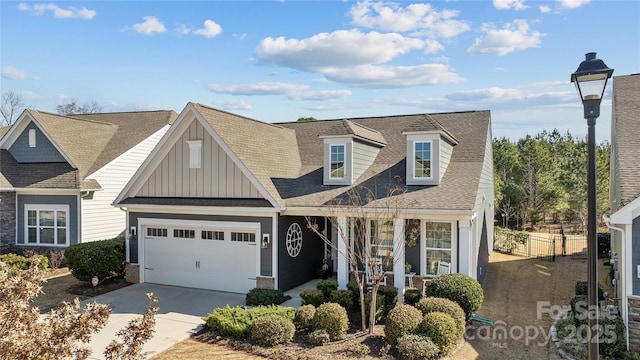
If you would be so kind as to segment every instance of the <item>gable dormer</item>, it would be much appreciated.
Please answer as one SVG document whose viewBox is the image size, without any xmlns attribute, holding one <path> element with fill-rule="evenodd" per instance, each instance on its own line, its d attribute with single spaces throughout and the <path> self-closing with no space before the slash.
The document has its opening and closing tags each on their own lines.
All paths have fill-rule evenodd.
<svg viewBox="0 0 640 360">
<path fill-rule="evenodd" d="M 376 158 L 381 148 L 385 146 L 386 142 L 381 133 L 373 129 L 361 125 L 349 120 L 343 120 L 338 122 L 325 134 L 319 137 L 324 140 L 324 152 L 323 185 L 351 185 L 366 171 Z"/>
<path fill-rule="evenodd" d="M 445 173 L 450 161 L 453 148 L 457 143 L 457 140 L 447 132 L 443 130 L 429 130 L 427 131 L 406 131 L 402 133 L 407 136 L 406 179 L 406 185 L 439 185 L 441 180 Z"/>
</svg>

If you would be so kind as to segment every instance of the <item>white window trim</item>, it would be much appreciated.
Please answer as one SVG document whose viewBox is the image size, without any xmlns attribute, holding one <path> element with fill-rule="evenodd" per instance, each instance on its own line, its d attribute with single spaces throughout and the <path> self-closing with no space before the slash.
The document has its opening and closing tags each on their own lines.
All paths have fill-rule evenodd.
<svg viewBox="0 0 640 360">
<path fill-rule="evenodd" d="M 428 222 L 435 223 L 450 223 L 451 225 L 451 273 L 457 272 L 458 265 L 456 256 L 457 252 L 458 231 L 456 221 L 428 220 L 421 220 L 420 229 L 420 275 L 426 278 L 433 278 L 438 275 L 432 274 L 427 274 L 426 271 L 427 266 L 426 263 L 426 252 L 431 249 L 436 250 L 440 250 L 444 248 L 434 248 L 426 246 L 426 225 Z"/>
<path fill-rule="evenodd" d="M 189 146 L 189 169 L 197 169 L 202 168 L 203 153 L 202 148 L 202 140 L 190 140 L 186 142 Z"/>
<path fill-rule="evenodd" d="M 329 179 L 331 179 L 342 180 L 346 178 L 347 174 L 347 148 L 346 143 L 337 143 L 335 144 L 329 144 Z M 342 177 L 338 177 L 332 176 L 332 167 L 331 169 L 332 161 L 331 157 L 332 153 L 332 149 L 335 147 L 340 147 L 338 146 L 342 147 L 343 151 L 343 175 Z"/>
<path fill-rule="evenodd" d="M 433 154 L 434 152 L 434 141 L 430 139 L 416 139 L 412 141 L 411 150 L 412 148 L 411 165 L 411 176 L 413 180 L 433 180 L 434 168 Z M 430 145 L 429 157 L 430 165 L 430 177 L 415 177 L 416 168 L 415 164 L 416 152 L 416 143 L 429 143 Z"/>
<path fill-rule="evenodd" d="M 70 220 L 71 218 L 68 205 L 37 204 L 24 204 L 24 230 L 23 237 L 24 243 L 19 245 L 32 246 L 61 247 L 70 245 Z M 40 242 L 40 231 L 37 231 L 37 243 L 29 243 L 28 238 L 29 234 L 28 233 L 29 226 L 28 221 L 28 211 L 55 211 L 53 212 L 62 211 L 66 211 L 66 236 L 66 240 L 65 244 L 58 244 L 57 239 L 57 232 L 58 228 L 55 214 L 54 217 L 54 244 L 44 244 Z M 40 229 L 39 222 L 35 228 Z"/>
</svg>

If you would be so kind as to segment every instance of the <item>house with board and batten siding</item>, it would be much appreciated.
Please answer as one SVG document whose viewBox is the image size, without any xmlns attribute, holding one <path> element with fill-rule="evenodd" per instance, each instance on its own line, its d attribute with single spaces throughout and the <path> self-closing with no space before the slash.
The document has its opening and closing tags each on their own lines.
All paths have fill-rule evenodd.
<svg viewBox="0 0 640 360">
<path fill-rule="evenodd" d="M 313 279 L 326 262 L 336 275 L 341 289 L 346 287 L 350 273 L 345 255 L 346 245 L 353 242 L 348 228 L 353 218 L 332 212 L 334 201 L 356 188 L 367 188 L 378 192 L 364 206 L 369 214 L 378 213 L 385 199 L 392 197 L 403 206 L 393 218 L 371 220 L 366 224 L 372 243 L 382 244 L 372 256 L 386 264 L 383 258 L 392 255 L 400 259 L 385 268 L 389 284 L 403 291 L 406 283 L 405 262 L 412 265 L 414 285 L 436 276 L 439 262 L 450 262 L 451 271 L 466 274 L 481 281 L 486 273 L 489 255 L 493 245 L 494 191 L 490 111 L 477 111 L 373 117 L 271 124 L 189 102 L 113 203 L 127 213 L 127 272 L 130 280 L 136 281 L 244 293 L 255 287 L 275 288 L 285 291 Z M 306 226 L 309 218 L 329 240 L 329 245 Z M 398 186 L 404 190 L 394 194 L 385 191 Z M 418 240 L 404 244 L 408 233 Z"/>
<path fill-rule="evenodd" d="M 173 111 L 155 111 L 85 114 L 63 116 L 34 110 L 25 110 L 12 126 L 3 128 L 0 133 L 0 251 L 17 251 L 27 249 L 47 250 L 67 247 L 74 244 L 117 237 L 124 235 L 126 223 L 124 212 L 110 205 L 178 115 Z"/>
</svg>

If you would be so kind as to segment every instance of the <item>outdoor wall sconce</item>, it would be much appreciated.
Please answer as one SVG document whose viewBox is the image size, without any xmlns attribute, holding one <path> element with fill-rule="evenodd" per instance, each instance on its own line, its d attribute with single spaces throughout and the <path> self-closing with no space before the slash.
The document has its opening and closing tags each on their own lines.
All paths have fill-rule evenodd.
<svg viewBox="0 0 640 360">
<path fill-rule="evenodd" d="M 262 237 L 262 241 L 261 246 L 264 250 L 265 249 L 269 247 L 270 239 L 270 234 L 263 234 Z"/>
</svg>

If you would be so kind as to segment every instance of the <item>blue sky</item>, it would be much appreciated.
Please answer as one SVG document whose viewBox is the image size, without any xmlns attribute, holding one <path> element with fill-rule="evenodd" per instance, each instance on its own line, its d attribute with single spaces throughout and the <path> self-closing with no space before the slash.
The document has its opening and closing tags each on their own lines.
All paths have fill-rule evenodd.
<svg viewBox="0 0 640 360">
<path fill-rule="evenodd" d="M 550 1 L 496 0 L 492 1 L 340 1 L 108 1 L 0 2 L 0 88 L 22 94 L 28 107 L 55 113 L 56 106 L 76 99 L 79 103 L 96 101 L 107 111 L 170 109 L 180 112 L 189 100 L 268 122 L 295 121 L 301 115 L 322 119 L 491 109 L 494 137 L 506 136 L 512 139 L 556 128 L 584 138 L 587 128 L 578 96 L 569 79 L 587 52 L 595 51 L 618 76 L 640 72 L 640 1 L 603 1 L 575 0 Z M 610 84 L 597 125 L 597 140 L 609 139 L 611 106 Z"/>
</svg>

